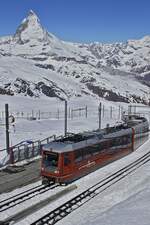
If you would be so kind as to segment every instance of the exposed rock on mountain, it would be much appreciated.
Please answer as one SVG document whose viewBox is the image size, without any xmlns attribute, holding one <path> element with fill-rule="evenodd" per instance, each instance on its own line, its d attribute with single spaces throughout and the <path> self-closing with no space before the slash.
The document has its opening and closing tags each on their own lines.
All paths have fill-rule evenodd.
<svg viewBox="0 0 150 225">
<path fill-rule="evenodd" d="M 147 36 L 139 40 L 130 40 L 125 43 L 104 44 L 100 43 L 82 44 L 65 42 L 59 39 L 55 36 L 44 29 L 35 13 L 31 10 L 28 15 L 17 29 L 14 35 L 0 38 L 0 94 L 23 95 L 33 97 L 41 97 L 45 96 L 50 97 L 55 97 L 61 99 L 61 100 L 75 96 L 91 95 L 96 98 L 104 98 L 113 101 L 136 102 L 142 102 L 146 104 L 148 100 L 150 81 L 150 36 Z"/>
<path fill-rule="evenodd" d="M 24 19 L 19 27 L 18 27 L 14 36 L 14 39 L 20 44 L 24 44 L 28 42 L 39 41 L 46 41 L 46 38 L 48 34 L 42 27 L 38 18 L 35 13 L 31 10 L 28 15 L 28 17 Z M 36 45 L 35 44 L 30 47 L 34 47 Z"/>
</svg>

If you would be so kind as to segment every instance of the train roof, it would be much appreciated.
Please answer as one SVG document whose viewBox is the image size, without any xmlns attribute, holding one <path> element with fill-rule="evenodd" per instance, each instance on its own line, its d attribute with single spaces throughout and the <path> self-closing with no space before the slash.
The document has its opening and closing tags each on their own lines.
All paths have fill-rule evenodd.
<svg viewBox="0 0 150 225">
<path fill-rule="evenodd" d="M 99 133 L 97 137 L 94 132 L 83 132 L 85 133 L 73 134 L 68 136 L 61 139 L 56 140 L 49 143 L 43 146 L 43 150 L 45 150 L 55 152 L 66 152 L 71 151 L 75 149 L 81 148 L 87 146 L 85 145 L 90 145 L 94 143 L 100 139 L 101 139 L 102 135 L 102 132 Z"/>
<path fill-rule="evenodd" d="M 119 137 L 123 135 L 128 134 L 132 132 L 132 130 L 131 128 L 127 128 L 129 129 L 116 130 L 116 132 L 113 132 L 107 133 L 105 128 L 104 130 L 97 132 L 95 131 L 91 132 L 85 132 L 81 134 L 74 134 L 74 135 L 53 141 L 43 146 L 43 150 L 49 151 L 52 152 L 59 152 L 57 153 L 67 152 L 78 149 L 83 148 L 87 146 L 89 146 L 93 144 L 98 144 L 96 143 L 102 142 L 106 139 L 114 138 Z"/>
<path fill-rule="evenodd" d="M 132 115 L 132 117 L 130 114 L 130 117 L 126 118 L 126 122 L 113 127 L 108 127 L 104 129 L 100 130 L 91 131 L 75 134 L 71 134 L 65 137 L 61 138 L 59 138 L 45 145 L 44 145 L 42 149 L 47 151 L 60 153 L 67 152 L 74 150 L 79 149 L 95 144 L 102 142 L 107 139 L 110 139 L 122 136 L 122 135 L 131 134 L 132 132 L 132 127 L 138 127 L 142 125 L 140 125 L 143 121 L 143 123 L 147 121 L 144 117 L 140 117 Z"/>
</svg>

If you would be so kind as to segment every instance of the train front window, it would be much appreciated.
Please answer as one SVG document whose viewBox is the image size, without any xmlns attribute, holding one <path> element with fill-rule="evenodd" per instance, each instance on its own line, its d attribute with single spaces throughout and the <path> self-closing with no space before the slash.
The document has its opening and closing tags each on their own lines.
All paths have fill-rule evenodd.
<svg viewBox="0 0 150 225">
<path fill-rule="evenodd" d="M 53 172 L 58 168 L 58 154 L 56 153 L 47 153 L 49 154 L 44 154 L 43 159 L 43 164 L 44 168 L 48 171 Z"/>
</svg>

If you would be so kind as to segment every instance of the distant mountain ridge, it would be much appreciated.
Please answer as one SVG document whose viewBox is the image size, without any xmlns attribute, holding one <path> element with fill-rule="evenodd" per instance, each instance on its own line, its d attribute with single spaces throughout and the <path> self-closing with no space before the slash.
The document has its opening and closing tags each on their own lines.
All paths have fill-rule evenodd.
<svg viewBox="0 0 150 225">
<path fill-rule="evenodd" d="M 17 29 L 14 35 L 0 38 L 0 94 L 20 95 L 24 95 L 32 97 L 55 97 L 61 99 L 75 97 L 79 97 L 85 95 L 91 95 L 95 98 L 101 97 L 112 101 L 135 102 L 141 102 L 147 104 L 148 100 L 150 81 L 150 36 L 146 36 L 139 40 L 130 40 L 125 43 L 104 44 L 100 43 L 83 44 L 66 42 L 61 40 L 54 35 L 48 32 L 41 24 L 39 19 L 35 13 L 31 10 L 28 14 L 27 18 L 25 18 Z"/>
</svg>

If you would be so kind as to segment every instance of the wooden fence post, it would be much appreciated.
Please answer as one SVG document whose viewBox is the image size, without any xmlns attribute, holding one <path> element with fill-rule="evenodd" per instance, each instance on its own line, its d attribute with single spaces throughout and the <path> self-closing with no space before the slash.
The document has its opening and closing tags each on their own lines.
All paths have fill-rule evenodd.
<svg viewBox="0 0 150 225">
<path fill-rule="evenodd" d="M 85 110 L 85 115 L 87 119 L 87 116 L 88 110 L 86 105 Z"/>
<path fill-rule="evenodd" d="M 118 119 L 120 119 L 120 114 L 121 108 L 119 104 L 119 110 L 118 115 Z"/>
<path fill-rule="evenodd" d="M 40 120 L 41 117 L 40 113 L 40 109 L 38 112 L 38 119 Z"/>
<path fill-rule="evenodd" d="M 110 117 L 112 120 L 112 110 L 113 110 L 111 105 L 110 110 Z"/>
<path fill-rule="evenodd" d="M 34 116 L 34 111 L 32 109 L 32 119 Z"/>
<path fill-rule="evenodd" d="M 31 146 L 32 150 L 32 157 L 34 157 L 34 141 Z M 30 148 L 30 147 L 29 146 L 29 148 Z"/>
<path fill-rule="evenodd" d="M 103 106 L 103 119 L 104 117 L 105 113 L 104 115 L 105 110 L 104 107 L 104 103 Z"/>
<path fill-rule="evenodd" d="M 57 111 L 58 117 L 57 117 L 59 121 L 59 108 Z"/>
<path fill-rule="evenodd" d="M 20 160 L 20 149 L 18 145 L 18 163 Z"/>
<path fill-rule="evenodd" d="M 129 105 L 128 108 L 128 114 L 132 114 L 132 105 Z"/>
<path fill-rule="evenodd" d="M 13 164 L 14 164 L 14 154 L 12 146 L 10 149 L 10 163 Z"/>
<path fill-rule="evenodd" d="M 101 128 L 101 114 L 102 106 L 101 102 L 100 102 L 98 110 L 99 114 L 99 131 Z"/>
<path fill-rule="evenodd" d="M 71 119 L 73 119 L 73 109 L 71 109 Z"/>
<path fill-rule="evenodd" d="M 68 113 L 68 118 L 71 118 L 71 110 L 69 106 Z"/>
</svg>

